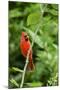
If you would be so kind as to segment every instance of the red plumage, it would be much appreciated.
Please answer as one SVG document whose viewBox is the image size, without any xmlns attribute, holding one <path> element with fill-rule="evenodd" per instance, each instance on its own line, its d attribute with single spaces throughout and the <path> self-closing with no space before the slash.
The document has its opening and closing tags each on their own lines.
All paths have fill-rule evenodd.
<svg viewBox="0 0 60 90">
<path fill-rule="evenodd" d="M 22 32 L 20 43 L 20 47 L 22 55 L 26 58 L 27 56 L 28 51 L 31 45 L 30 42 L 29 38 L 26 32 Z M 29 62 L 27 67 L 29 70 L 33 70 L 34 68 L 34 66 L 32 58 L 32 48 L 30 51 L 29 58 Z"/>
</svg>

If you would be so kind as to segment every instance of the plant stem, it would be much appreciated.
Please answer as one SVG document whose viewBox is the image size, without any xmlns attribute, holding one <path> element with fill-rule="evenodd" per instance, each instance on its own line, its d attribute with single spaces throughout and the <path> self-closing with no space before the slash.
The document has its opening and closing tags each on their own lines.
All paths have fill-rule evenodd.
<svg viewBox="0 0 60 90">
<path fill-rule="evenodd" d="M 28 63 L 28 55 L 26 61 L 24 68 L 24 71 L 22 77 L 22 79 L 20 87 L 21 89 L 23 87 L 24 79 L 26 70 Z"/>
</svg>

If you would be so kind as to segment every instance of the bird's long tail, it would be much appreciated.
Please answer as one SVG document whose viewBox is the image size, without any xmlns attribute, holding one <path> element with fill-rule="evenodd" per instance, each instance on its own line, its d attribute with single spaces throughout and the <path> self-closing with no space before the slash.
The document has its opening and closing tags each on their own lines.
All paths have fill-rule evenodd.
<svg viewBox="0 0 60 90">
<path fill-rule="evenodd" d="M 33 59 L 32 61 L 32 56 L 30 54 L 29 58 L 29 62 L 27 66 L 28 70 L 34 70 L 35 67 L 34 66 Z"/>
<path fill-rule="evenodd" d="M 34 66 L 33 62 L 29 62 L 28 65 L 28 69 L 30 70 L 34 70 Z"/>
</svg>

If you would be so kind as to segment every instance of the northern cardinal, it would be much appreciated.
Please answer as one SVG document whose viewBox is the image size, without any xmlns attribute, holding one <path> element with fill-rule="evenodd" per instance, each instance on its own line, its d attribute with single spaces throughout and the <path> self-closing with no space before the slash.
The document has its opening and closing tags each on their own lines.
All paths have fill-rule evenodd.
<svg viewBox="0 0 60 90">
<path fill-rule="evenodd" d="M 22 55 L 26 58 L 27 56 L 28 51 L 31 45 L 30 42 L 29 37 L 26 32 L 22 32 L 21 38 L 20 41 L 20 47 Z M 31 48 L 29 55 L 29 62 L 27 66 L 28 70 L 34 70 L 34 66 L 32 58 L 32 50 Z"/>
</svg>

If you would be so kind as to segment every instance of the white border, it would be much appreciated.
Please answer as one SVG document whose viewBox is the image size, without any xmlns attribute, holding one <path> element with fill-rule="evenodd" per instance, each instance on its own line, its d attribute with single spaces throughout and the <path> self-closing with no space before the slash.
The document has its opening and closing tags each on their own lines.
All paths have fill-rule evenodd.
<svg viewBox="0 0 60 90">
<path fill-rule="evenodd" d="M 0 3 L 0 90 L 7 90 L 6 86 L 8 86 L 8 0 L 1 0 Z M 24 2 L 22 1 L 26 2 L 24 1 L 29 2 L 33 2 L 31 1 L 35 2 L 46 3 L 54 3 L 59 4 L 59 2 L 60 0 L 28 0 L 30 1 L 26 0 L 9 0 L 12 1 L 19 1 Z M 51 88 L 47 87 L 42 87 L 38 88 L 40 87 L 36 88 L 29 88 L 29 90 L 34 90 L 39 89 L 37 90 L 41 89 L 40 90 L 46 89 L 47 90 L 56 90 L 60 88 L 58 87 L 54 86 L 56 87 L 49 87 Z M 59 37 L 59 46 L 60 44 L 60 35 Z M 21 89 L 24 90 L 28 90 L 28 88 L 24 88 L 26 89 Z M 59 68 L 60 66 L 60 60 L 59 62 Z M 60 19 L 59 17 L 59 21 L 60 23 Z M 59 49 L 60 51 L 60 46 Z M 60 77 L 59 79 L 60 82 Z M 60 6 L 59 9 L 60 10 Z M 60 11 L 58 12 L 60 13 Z M 59 75 L 60 76 L 60 72 Z M 14 90 L 16 90 L 15 88 Z M 59 27 L 60 29 L 60 26 Z M 60 34 L 60 31 L 59 32 Z M 59 57 L 60 59 L 60 56 Z"/>
<path fill-rule="evenodd" d="M 8 11 L 8 6 L 7 2 L 8 4 L 7 0 L 5 0 L 5 2 L 2 0 L 1 0 L 0 5 L 0 10 L 1 8 L 0 13 L 0 70 L 1 68 L 0 73 L 0 85 L 8 85 L 8 77 L 7 79 L 8 75 L 8 13 L 7 15 Z"/>
<path fill-rule="evenodd" d="M 8 0 L 11 1 L 16 1 L 27 2 L 35 2 L 40 3 L 38 2 L 43 3 L 52 3 L 59 4 L 60 2 L 59 0 Z"/>
</svg>

